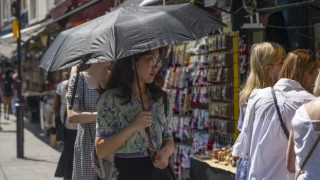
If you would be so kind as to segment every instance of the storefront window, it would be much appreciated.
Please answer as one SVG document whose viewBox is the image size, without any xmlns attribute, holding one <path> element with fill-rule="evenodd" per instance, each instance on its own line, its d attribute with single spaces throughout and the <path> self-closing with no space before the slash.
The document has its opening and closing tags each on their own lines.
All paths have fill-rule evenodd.
<svg viewBox="0 0 320 180">
<path fill-rule="evenodd" d="M 29 10 L 29 16 L 30 16 L 29 20 L 31 20 L 31 21 L 35 19 L 36 19 L 36 0 L 29 0 L 29 4 L 30 2 L 29 7 L 30 7 Z"/>
<path fill-rule="evenodd" d="M 8 7 L 9 9 L 8 0 L 3 0 L 3 11 L 4 9 L 3 14 L 3 18 L 4 22 L 9 21 L 9 14 Z"/>
<path fill-rule="evenodd" d="M 55 5 L 65 0 L 54 0 L 54 3 Z"/>
</svg>

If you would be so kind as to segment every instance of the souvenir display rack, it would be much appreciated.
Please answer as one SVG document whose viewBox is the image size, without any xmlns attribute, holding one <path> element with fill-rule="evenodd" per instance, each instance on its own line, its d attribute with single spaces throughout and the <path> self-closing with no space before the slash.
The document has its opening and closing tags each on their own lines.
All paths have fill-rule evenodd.
<svg viewBox="0 0 320 180">
<path fill-rule="evenodd" d="M 201 159 L 213 159 L 218 163 L 229 164 L 234 167 L 236 166 L 236 159 L 230 156 L 230 150 L 238 133 L 236 127 L 239 112 L 238 108 L 239 88 L 238 33 L 236 32 L 232 34 L 216 35 L 207 36 L 197 41 L 186 42 L 182 44 L 171 47 L 169 55 L 169 66 L 167 71 L 164 89 L 169 93 L 174 114 L 173 120 L 175 133 L 175 139 L 177 146 L 175 153 L 175 168 L 177 176 L 184 176 L 179 179 L 188 179 L 185 175 L 181 174 L 180 169 L 191 169 L 190 157 L 196 155 Z"/>
</svg>

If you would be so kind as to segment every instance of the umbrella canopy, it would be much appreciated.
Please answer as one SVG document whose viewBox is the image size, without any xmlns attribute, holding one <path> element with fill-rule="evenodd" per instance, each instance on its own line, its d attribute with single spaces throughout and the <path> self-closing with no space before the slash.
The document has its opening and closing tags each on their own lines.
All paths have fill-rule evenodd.
<svg viewBox="0 0 320 180">
<path fill-rule="evenodd" d="M 53 71 L 85 63 L 89 64 L 92 63 L 111 61 L 153 49 L 163 47 L 174 44 L 182 43 L 183 41 L 194 40 L 211 32 L 217 29 L 226 26 L 221 21 L 207 12 L 191 4 L 184 4 L 180 5 L 157 6 L 141 7 L 122 7 L 117 10 L 81 25 L 62 32 L 55 40 L 42 58 L 40 66 L 48 71 Z"/>
</svg>

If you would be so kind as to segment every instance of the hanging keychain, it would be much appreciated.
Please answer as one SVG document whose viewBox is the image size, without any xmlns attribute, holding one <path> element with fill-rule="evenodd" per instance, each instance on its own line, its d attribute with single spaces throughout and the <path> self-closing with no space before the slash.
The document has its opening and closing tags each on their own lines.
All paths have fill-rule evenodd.
<svg viewBox="0 0 320 180">
<path fill-rule="evenodd" d="M 202 130 L 204 129 L 204 117 L 203 110 L 201 110 L 199 114 L 198 112 L 198 120 L 199 118 L 197 129 Z"/>
</svg>

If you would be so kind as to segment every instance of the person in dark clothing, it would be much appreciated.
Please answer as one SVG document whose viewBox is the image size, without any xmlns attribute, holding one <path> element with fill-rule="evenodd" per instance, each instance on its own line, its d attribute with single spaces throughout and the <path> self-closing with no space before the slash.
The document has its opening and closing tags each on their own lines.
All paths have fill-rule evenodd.
<svg viewBox="0 0 320 180">
<path fill-rule="evenodd" d="M 13 89 L 14 81 L 11 76 L 11 70 L 7 70 L 1 84 L 2 92 L 2 97 L 4 108 L 4 115 L 5 119 L 9 119 L 9 114 L 10 106 L 13 95 Z"/>
</svg>

